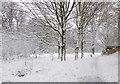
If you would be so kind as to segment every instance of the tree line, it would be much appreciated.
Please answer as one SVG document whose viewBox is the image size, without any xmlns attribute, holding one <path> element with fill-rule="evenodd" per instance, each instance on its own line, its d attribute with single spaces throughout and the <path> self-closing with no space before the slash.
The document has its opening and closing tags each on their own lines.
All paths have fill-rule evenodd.
<svg viewBox="0 0 120 84">
<path fill-rule="evenodd" d="M 75 60 L 77 60 L 79 56 L 78 55 L 79 51 L 81 54 L 81 59 L 82 57 L 83 59 L 85 50 L 88 49 L 94 54 L 96 49 L 95 50 L 96 45 L 101 47 L 104 48 L 109 45 L 117 45 L 117 41 L 118 35 L 117 36 L 118 30 L 117 24 L 118 12 L 117 3 L 107 2 L 79 2 L 75 0 L 73 1 L 68 0 L 59 2 L 57 1 L 52 1 L 48 2 L 44 1 L 43 2 L 32 0 L 25 2 L 14 3 L 16 2 L 4 2 L 2 6 L 2 16 L 3 14 L 2 20 L 2 24 L 3 32 L 8 33 L 17 33 L 21 32 L 26 34 L 30 36 L 30 37 L 34 37 L 38 38 L 41 43 L 45 44 L 49 47 L 50 46 L 57 46 L 58 58 L 62 60 L 60 61 L 66 60 L 66 51 L 67 47 L 72 46 L 73 46 L 75 55 Z"/>
</svg>

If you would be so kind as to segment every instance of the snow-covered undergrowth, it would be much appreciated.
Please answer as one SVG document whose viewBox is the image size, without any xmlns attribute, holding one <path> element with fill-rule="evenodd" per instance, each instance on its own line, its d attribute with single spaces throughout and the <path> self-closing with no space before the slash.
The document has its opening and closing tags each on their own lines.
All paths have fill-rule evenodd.
<svg viewBox="0 0 120 84">
<path fill-rule="evenodd" d="M 9 63 L 7 62 L 3 63 L 3 68 L 2 81 L 5 81 L 10 82 L 8 81 L 15 82 L 117 82 L 118 80 L 118 55 L 117 53 L 107 56 L 108 55 L 101 56 L 101 54 L 100 53 L 96 53 L 93 57 L 90 57 L 90 53 L 85 53 L 83 59 L 79 59 L 75 61 L 74 58 L 74 54 L 67 54 L 67 61 L 65 61 L 61 62 L 59 58 L 59 61 L 57 58 L 57 54 L 44 54 L 42 55 L 38 58 L 26 58 L 24 59 L 22 58 L 18 60 L 14 60 Z M 22 76 L 18 76 L 21 75 L 22 73 Z"/>
</svg>

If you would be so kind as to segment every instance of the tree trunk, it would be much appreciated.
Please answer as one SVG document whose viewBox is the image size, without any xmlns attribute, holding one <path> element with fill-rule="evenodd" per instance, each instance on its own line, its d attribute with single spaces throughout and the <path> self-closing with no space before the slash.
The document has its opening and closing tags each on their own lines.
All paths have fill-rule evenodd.
<svg viewBox="0 0 120 84">
<path fill-rule="evenodd" d="M 62 44 L 60 48 L 61 48 L 61 61 L 63 61 L 63 54 L 64 48 L 63 44 L 64 46 L 63 41 L 63 37 L 61 37 L 61 44 Z"/>
<path fill-rule="evenodd" d="M 92 52 L 94 55 L 94 48 L 92 48 Z"/>
<path fill-rule="evenodd" d="M 93 22 L 95 22 L 94 19 L 91 19 L 91 26 L 92 32 L 91 30 L 92 34 L 92 40 L 91 38 L 92 42 L 92 54 L 94 54 L 94 46 L 96 34 L 95 31 L 95 27 L 94 29 L 95 26 Z"/>
<path fill-rule="evenodd" d="M 66 61 L 66 44 L 64 42 L 64 48 L 63 46 L 64 52 L 64 61 Z"/>
<path fill-rule="evenodd" d="M 79 59 L 78 58 L 79 53 L 78 55 L 79 51 L 80 41 L 80 28 L 78 28 L 78 33 L 77 37 L 78 35 L 77 42 L 75 50 L 75 60 Z"/>
<path fill-rule="evenodd" d="M 78 59 L 79 47 L 76 47 L 75 50 L 75 60 L 77 60 Z"/>
<path fill-rule="evenodd" d="M 64 48 L 63 46 L 64 54 L 64 61 L 66 61 L 66 22 L 64 22 L 64 26 L 63 33 L 63 40 Z"/>
<path fill-rule="evenodd" d="M 81 58 L 83 58 L 84 54 L 83 54 L 84 42 L 83 43 L 84 39 L 83 41 L 84 37 L 83 33 L 84 35 L 83 30 L 83 25 L 81 28 L 81 39 L 82 37 L 81 44 Z"/>
<path fill-rule="evenodd" d="M 16 26 L 17 24 L 17 32 L 19 32 L 19 23 L 18 20 Z"/>
<path fill-rule="evenodd" d="M 58 59 L 60 59 L 60 44 L 58 40 Z"/>
<path fill-rule="evenodd" d="M 63 61 L 63 58 L 65 62 L 66 60 L 66 40 L 65 36 L 66 38 L 65 34 L 66 36 L 66 32 L 67 31 L 63 30 L 62 31 L 61 44 L 62 44 L 60 48 L 61 48 L 61 61 Z"/>
<path fill-rule="evenodd" d="M 63 61 L 63 45 L 61 48 L 61 61 Z"/>
<path fill-rule="evenodd" d="M 61 52 L 61 61 L 63 61 L 63 58 L 65 62 L 66 60 L 66 40 L 65 36 L 65 32 L 64 30 L 62 39 L 61 42 L 62 40 Z"/>
<path fill-rule="evenodd" d="M 78 55 L 79 52 L 80 42 L 80 28 L 78 22 L 78 10 L 76 5 L 76 21 L 77 31 L 78 29 L 77 34 L 77 39 L 75 51 L 75 60 L 79 59 L 78 58 L 79 53 Z"/>
<path fill-rule="evenodd" d="M 83 39 L 81 42 L 81 57 L 82 59 L 84 55 L 83 54 Z"/>
<path fill-rule="evenodd" d="M 95 54 L 94 46 L 94 42 L 92 45 L 92 54 Z"/>
</svg>

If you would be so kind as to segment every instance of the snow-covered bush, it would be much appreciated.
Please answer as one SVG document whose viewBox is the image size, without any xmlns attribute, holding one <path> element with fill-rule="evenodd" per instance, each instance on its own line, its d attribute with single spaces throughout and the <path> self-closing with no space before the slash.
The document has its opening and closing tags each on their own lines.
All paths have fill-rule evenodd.
<svg viewBox="0 0 120 84">
<path fill-rule="evenodd" d="M 23 65 L 19 65 L 16 69 L 12 71 L 12 75 L 16 76 L 21 77 L 28 75 L 32 73 L 32 67 L 33 69 L 31 61 L 27 60 L 26 60 Z"/>
<path fill-rule="evenodd" d="M 40 55 L 38 54 L 30 54 L 30 57 L 33 58 L 40 58 Z"/>
</svg>

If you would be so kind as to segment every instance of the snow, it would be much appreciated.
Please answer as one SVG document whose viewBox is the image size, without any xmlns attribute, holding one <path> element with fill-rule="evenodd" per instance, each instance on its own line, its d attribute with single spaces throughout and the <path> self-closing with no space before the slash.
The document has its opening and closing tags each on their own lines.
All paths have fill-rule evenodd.
<svg viewBox="0 0 120 84">
<path fill-rule="evenodd" d="M 97 53 L 91 57 L 89 56 L 92 54 L 88 53 L 86 53 L 85 52 L 84 57 L 82 60 L 79 56 L 79 59 L 75 61 L 74 58 L 74 54 L 67 54 L 67 61 L 65 61 L 61 62 L 60 59 L 57 59 L 57 54 L 41 54 L 40 58 L 23 58 L 11 61 L 10 63 L 8 62 L 4 62 L 3 65 L 3 74 L 2 81 L 6 82 L 118 82 L 118 54 L 116 53 L 108 56 L 108 55 L 101 56 L 101 54 L 99 53 Z M 21 77 L 19 77 L 16 75 L 18 71 L 25 72 L 26 72 L 25 76 Z"/>
<path fill-rule="evenodd" d="M 35 58 L 39 58 L 41 56 L 38 54 L 31 54 L 30 57 Z"/>
<path fill-rule="evenodd" d="M 2 59 L 1 61 L 2 57 L 2 46 L 1 48 L 2 44 L 2 38 L 0 38 L 0 84 L 1 84 L 2 80 Z M 0 37 L 2 37 L 2 33 L 0 31 Z"/>
<path fill-rule="evenodd" d="M 2 61 L 0 59 L 0 84 L 2 83 Z"/>
</svg>

